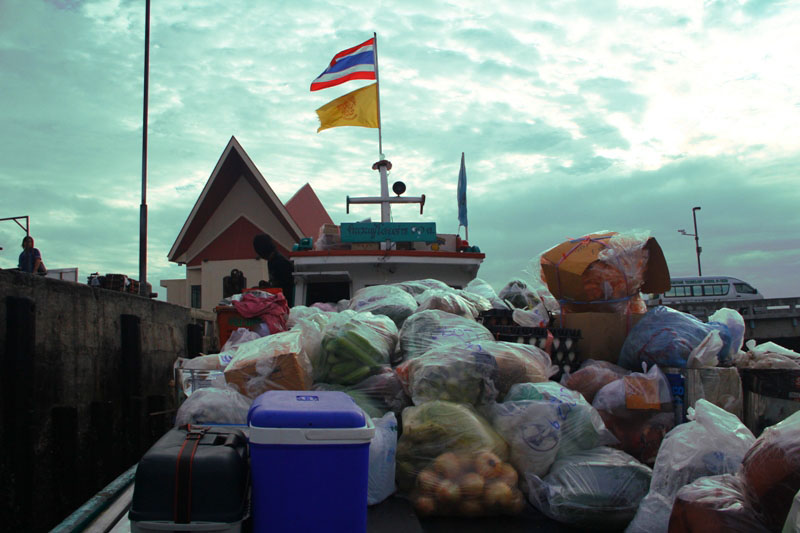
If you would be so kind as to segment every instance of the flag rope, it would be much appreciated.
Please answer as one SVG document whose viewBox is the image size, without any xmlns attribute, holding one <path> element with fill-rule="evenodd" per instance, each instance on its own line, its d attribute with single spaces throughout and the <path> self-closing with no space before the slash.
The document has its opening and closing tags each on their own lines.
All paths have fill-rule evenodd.
<svg viewBox="0 0 800 533">
<path fill-rule="evenodd" d="M 378 63 L 378 53 L 377 36 L 376 32 L 373 32 L 374 44 L 373 43 L 374 51 L 374 57 L 375 73 L 377 97 L 377 110 L 378 126 L 379 148 L 379 161 L 384 159 L 382 148 L 382 125 L 380 109 L 380 83 Z"/>
</svg>

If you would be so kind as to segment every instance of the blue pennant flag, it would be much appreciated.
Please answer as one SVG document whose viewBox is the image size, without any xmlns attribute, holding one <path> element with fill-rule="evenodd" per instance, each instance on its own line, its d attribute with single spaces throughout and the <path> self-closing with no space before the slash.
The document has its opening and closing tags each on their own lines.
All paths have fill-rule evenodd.
<svg viewBox="0 0 800 533">
<path fill-rule="evenodd" d="M 458 218 L 460 226 L 468 227 L 467 210 L 467 200 L 466 196 L 467 180 L 465 165 L 464 153 L 462 152 L 461 164 L 458 179 L 457 195 L 458 211 Z"/>
</svg>

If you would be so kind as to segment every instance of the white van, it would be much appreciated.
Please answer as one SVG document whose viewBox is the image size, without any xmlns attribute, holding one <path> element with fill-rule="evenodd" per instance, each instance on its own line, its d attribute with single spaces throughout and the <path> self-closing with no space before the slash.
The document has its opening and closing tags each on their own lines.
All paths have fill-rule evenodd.
<svg viewBox="0 0 800 533">
<path fill-rule="evenodd" d="M 671 278 L 670 282 L 671 286 L 670 290 L 662 294 L 653 294 L 651 302 L 666 305 L 672 304 L 713 301 L 755 300 L 765 298 L 753 286 L 739 279 L 725 276 L 703 276 L 701 277 L 687 277 Z"/>
</svg>

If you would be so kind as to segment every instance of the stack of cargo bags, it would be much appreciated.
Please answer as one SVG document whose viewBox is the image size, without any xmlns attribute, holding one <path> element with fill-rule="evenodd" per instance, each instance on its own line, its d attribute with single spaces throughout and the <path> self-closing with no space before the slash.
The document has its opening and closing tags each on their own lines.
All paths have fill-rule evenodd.
<svg viewBox="0 0 800 533">
<path fill-rule="evenodd" d="M 543 286 L 534 291 L 516 279 L 498 293 L 479 278 L 460 291 L 431 279 L 362 288 L 349 301 L 290 309 L 286 331 L 254 339 L 241 330 L 221 353 L 191 360 L 193 366 L 222 372 L 209 388 L 192 389 L 177 413 L 176 424 L 247 424 L 248 409 L 256 397 L 268 390 L 343 390 L 372 418 L 377 429 L 370 447 L 368 504 L 376 504 L 396 492 L 410 500 L 419 515 L 486 516 L 521 514 L 528 503 L 554 520 L 582 528 L 637 531 L 776 530 L 798 517 L 797 505 L 789 512 L 800 486 L 800 413 L 764 430 L 758 440 L 742 422 L 742 386 L 736 366 L 747 367 L 783 358 L 795 364 L 800 359 L 773 346 L 743 348 L 744 322 L 737 312 L 724 309 L 706 322 L 666 307 L 645 308 L 642 292 L 661 292 L 670 286 L 666 263 L 655 239 L 643 234 L 598 233 L 563 243 L 541 254 L 534 263 Z M 583 365 L 553 381 L 559 371 L 546 350 L 531 344 L 499 341 L 477 318 L 491 309 L 510 309 L 517 323 L 581 328 Z M 687 385 L 686 397 L 673 387 L 676 375 Z"/>
</svg>

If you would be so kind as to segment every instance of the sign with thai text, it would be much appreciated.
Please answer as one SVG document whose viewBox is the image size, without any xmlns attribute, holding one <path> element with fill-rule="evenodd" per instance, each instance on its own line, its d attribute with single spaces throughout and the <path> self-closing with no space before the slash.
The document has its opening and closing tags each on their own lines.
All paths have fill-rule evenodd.
<svg viewBox="0 0 800 533">
<path fill-rule="evenodd" d="M 342 242 L 381 242 L 385 241 L 400 242 L 436 242 L 436 224 L 432 222 L 412 223 L 403 222 L 389 223 L 341 223 L 340 228 Z"/>
</svg>

